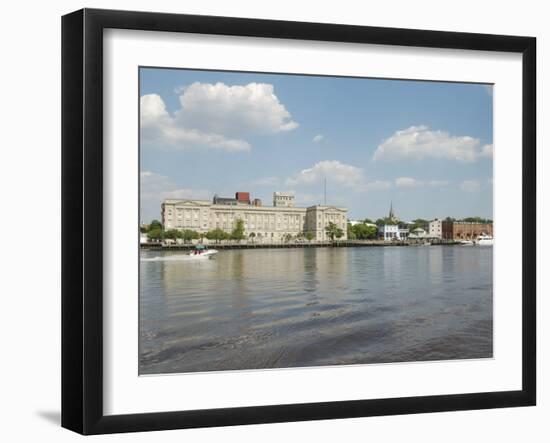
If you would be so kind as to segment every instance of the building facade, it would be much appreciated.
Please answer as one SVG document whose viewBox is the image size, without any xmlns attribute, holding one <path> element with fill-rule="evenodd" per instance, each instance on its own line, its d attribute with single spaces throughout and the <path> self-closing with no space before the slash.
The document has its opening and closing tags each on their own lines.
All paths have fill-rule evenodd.
<svg viewBox="0 0 550 443">
<path fill-rule="evenodd" d="M 455 240 L 473 240 L 482 234 L 486 234 L 493 237 L 493 223 L 482 223 L 454 221 L 442 221 L 442 239 Z"/>
<path fill-rule="evenodd" d="M 406 240 L 409 236 L 409 229 L 405 227 L 398 225 L 394 225 L 386 224 L 384 225 L 378 226 L 378 238 L 385 241 L 389 241 Z"/>
<path fill-rule="evenodd" d="M 294 207 L 295 205 L 295 197 L 293 193 L 287 192 L 274 192 L 273 195 L 273 206 L 276 207 Z"/>
<path fill-rule="evenodd" d="M 428 235 L 426 231 L 422 228 L 418 227 L 418 228 L 413 229 L 409 236 L 407 237 L 410 239 L 424 239 L 428 238 Z"/>
<path fill-rule="evenodd" d="M 392 225 L 386 224 L 378 227 L 378 235 L 379 239 L 386 241 L 401 240 L 401 238 L 398 225 Z"/>
<path fill-rule="evenodd" d="M 320 241 L 330 240 L 326 233 L 326 228 L 332 221 L 343 233 L 342 239 L 347 239 L 347 209 L 331 206 L 324 206 L 318 205 L 305 208 L 294 207 L 294 196 L 288 193 L 273 193 L 274 206 L 262 206 L 257 199 L 251 201 L 248 193 L 237 193 L 235 198 L 224 198 L 215 196 L 213 201 L 188 199 L 166 199 L 161 206 L 161 220 L 165 229 L 192 230 L 202 233 L 218 228 L 230 233 L 235 227 L 238 220 L 243 220 L 246 238 L 253 233 L 255 241 L 284 241 L 289 235 L 294 237 L 311 233 L 313 240 Z"/>
<path fill-rule="evenodd" d="M 441 239 L 443 235 L 442 226 L 442 220 L 436 219 L 433 220 L 429 222 L 429 226 L 428 233 L 430 237 L 435 238 Z"/>
</svg>

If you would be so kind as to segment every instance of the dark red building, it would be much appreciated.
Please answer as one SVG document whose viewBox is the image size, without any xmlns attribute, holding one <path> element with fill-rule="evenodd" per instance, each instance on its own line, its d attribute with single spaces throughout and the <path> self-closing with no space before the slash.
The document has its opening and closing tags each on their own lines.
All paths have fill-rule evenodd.
<svg viewBox="0 0 550 443">
<path fill-rule="evenodd" d="M 250 204 L 250 193 L 248 192 L 236 192 L 235 196 L 236 200 L 240 203 L 245 203 Z"/>
</svg>

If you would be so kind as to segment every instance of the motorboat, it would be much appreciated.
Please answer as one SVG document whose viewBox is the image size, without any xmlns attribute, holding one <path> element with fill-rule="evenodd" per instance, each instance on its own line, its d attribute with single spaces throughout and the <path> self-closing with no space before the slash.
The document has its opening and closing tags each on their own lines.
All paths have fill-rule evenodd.
<svg viewBox="0 0 550 443">
<path fill-rule="evenodd" d="M 466 246 L 470 246 L 474 245 L 474 242 L 470 240 L 462 240 L 458 243 L 461 245 Z"/>
<path fill-rule="evenodd" d="M 494 238 L 484 233 L 483 233 L 477 237 L 475 241 L 475 244 L 481 246 L 492 246 L 494 243 Z"/>
<path fill-rule="evenodd" d="M 193 250 L 189 253 L 189 257 L 192 258 L 202 259 L 203 258 L 210 258 L 216 254 L 218 253 L 218 251 L 214 249 L 208 249 L 206 246 L 202 245 L 197 245 L 194 250 Z"/>
</svg>

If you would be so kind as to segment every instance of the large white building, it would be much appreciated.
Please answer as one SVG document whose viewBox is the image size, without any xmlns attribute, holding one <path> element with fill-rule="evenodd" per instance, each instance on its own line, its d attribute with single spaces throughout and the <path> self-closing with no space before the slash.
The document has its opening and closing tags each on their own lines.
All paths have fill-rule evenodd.
<svg viewBox="0 0 550 443">
<path fill-rule="evenodd" d="M 437 218 L 429 222 L 429 237 L 442 239 L 442 221 Z"/>
<path fill-rule="evenodd" d="M 249 202 L 248 193 L 237 193 L 235 199 L 215 197 L 214 201 L 189 199 L 166 199 L 161 206 L 161 215 L 162 223 L 165 229 L 193 230 L 202 233 L 219 228 L 229 233 L 235 228 L 237 220 L 243 220 L 246 238 L 253 232 L 255 241 L 283 241 L 288 235 L 295 236 L 301 234 L 312 233 L 313 240 L 322 241 L 329 240 L 325 228 L 332 222 L 343 231 L 342 239 L 347 239 L 347 208 L 319 205 L 303 208 L 294 206 L 294 195 L 287 193 L 274 193 L 273 198 L 274 206 L 262 206 L 257 203 L 242 203 L 247 197 Z M 246 195 L 244 199 L 238 196 Z"/>
</svg>

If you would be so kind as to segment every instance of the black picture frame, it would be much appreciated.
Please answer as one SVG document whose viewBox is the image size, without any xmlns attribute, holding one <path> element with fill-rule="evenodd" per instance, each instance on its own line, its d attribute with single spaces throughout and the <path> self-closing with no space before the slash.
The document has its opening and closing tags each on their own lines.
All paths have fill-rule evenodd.
<svg viewBox="0 0 550 443">
<path fill-rule="evenodd" d="M 83 9 L 64 16 L 62 20 L 62 426 L 82 434 L 94 434 L 250 424 L 494 408 L 536 405 L 536 204 L 536 38 L 525 37 L 416 30 L 207 16 Z M 103 345 L 102 341 L 103 313 L 102 287 L 103 249 L 103 146 L 103 31 L 108 28 L 307 40 L 506 52 L 522 54 L 523 79 L 522 116 L 523 199 L 522 328 L 522 390 L 510 391 L 314 403 L 118 415 L 103 415 Z"/>
</svg>

